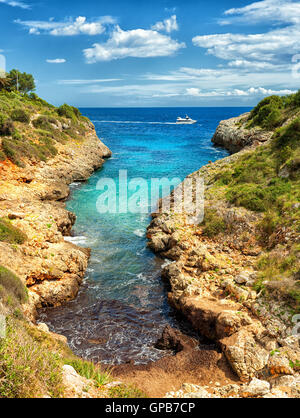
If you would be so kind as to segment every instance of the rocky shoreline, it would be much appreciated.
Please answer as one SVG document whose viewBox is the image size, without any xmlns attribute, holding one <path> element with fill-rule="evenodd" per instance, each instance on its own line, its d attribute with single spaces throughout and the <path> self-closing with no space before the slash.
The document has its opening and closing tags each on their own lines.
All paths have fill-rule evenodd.
<svg viewBox="0 0 300 418">
<path fill-rule="evenodd" d="M 76 297 L 88 263 L 89 251 L 67 241 L 63 238 L 69 235 L 76 219 L 75 215 L 65 209 L 65 201 L 69 194 L 69 185 L 73 182 L 87 180 L 93 172 L 101 167 L 105 158 L 111 157 L 111 151 L 98 139 L 93 124 L 85 121 L 85 134 L 77 141 L 69 141 L 65 144 L 57 143 L 58 154 L 46 162 L 33 163 L 29 162 L 24 169 L 17 167 L 7 160 L 0 166 L 0 217 L 10 219 L 13 226 L 18 228 L 28 237 L 23 245 L 14 245 L 4 242 L 0 242 L 0 264 L 8 268 L 18 276 L 28 288 L 29 294 L 29 302 L 24 306 L 25 315 L 33 321 L 36 316 L 36 309 L 45 306 L 57 306 Z M 56 129 L 63 130 L 62 126 Z"/>
<path fill-rule="evenodd" d="M 215 163 L 205 166 L 189 178 L 203 177 L 205 184 L 205 210 L 215 212 L 222 221 L 223 232 L 214 237 L 205 236 L 202 225 L 189 225 L 187 214 L 176 214 L 176 210 L 153 214 L 153 219 L 148 229 L 149 247 L 159 256 L 171 261 L 162 271 L 162 276 L 170 285 L 171 289 L 168 295 L 169 303 L 188 320 L 196 331 L 217 343 L 241 383 L 237 385 L 223 385 L 219 383 L 213 387 L 189 384 L 184 384 L 180 391 L 167 393 L 167 397 L 300 397 L 299 336 L 292 336 L 293 324 L 290 313 L 284 301 L 268 300 L 260 291 L 253 288 L 257 276 L 256 265 L 258 258 L 265 252 L 256 236 L 257 223 L 262 219 L 262 214 L 229 204 L 217 193 L 216 178 L 243 155 L 270 141 L 273 133 L 256 130 L 250 131 L 243 126 L 247 114 L 227 121 L 222 121 L 217 129 L 212 141 L 217 144 L 237 153 Z M 286 242 L 297 238 L 291 235 L 287 235 Z"/>
<path fill-rule="evenodd" d="M 205 179 L 205 210 L 214 211 L 222 220 L 222 231 L 214 237 L 205 235 L 202 226 L 189 224 L 188 214 L 177 214 L 173 211 L 154 214 L 147 235 L 149 246 L 157 255 L 170 261 L 162 270 L 162 278 L 170 285 L 169 303 L 188 320 L 196 332 L 213 342 L 214 346 L 199 347 L 199 341 L 171 329 L 166 329 L 157 344 L 160 349 L 173 350 L 173 355 L 169 355 L 154 363 L 140 366 L 125 364 L 114 369 L 113 376 L 138 387 L 152 397 L 164 396 L 174 398 L 255 397 L 300 397 L 299 338 L 292 335 L 293 323 L 284 301 L 267 299 L 260 290 L 252 287 L 257 278 L 256 263 L 265 250 L 256 238 L 257 226 L 262 219 L 262 214 L 228 203 L 216 186 L 218 178 L 244 155 L 270 142 L 273 133 L 254 128 L 250 130 L 245 127 L 246 115 L 220 122 L 212 141 L 217 145 L 225 147 L 235 154 L 204 167 L 188 177 Z M 90 251 L 75 245 L 65 239 L 71 232 L 77 216 L 65 209 L 65 202 L 70 192 L 69 185 L 76 181 L 86 181 L 112 153 L 98 138 L 93 125 L 86 119 L 80 139 L 56 144 L 58 154 L 46 162 L 28 161 L 24 169 L 7 160 L 0 164 L 0 218 L 10 220 L 11 225 L 27 236 L 23 244 L 0 242 L 0 265 L 9 269 L 20 278 L 28 290 L 29 301 L 22 307 L 26 317 L 34 323 L 40 307 L 55 307 L 76 297 L 88 264 Z M 75 389 L 87 385 L 67 366 L 64 370 L 64 377 Z M 289 229 L 282 229 L 271 239 L 286 243 L 297 239 Z M 37 330 L 49 333 L 46 324 L 39 324 Z M 62 133 L 65 128 L 59 122 L 54 129 Z M 1 312 L 10 311 L 0 302 Z M 66 343 L 65 337 L 53 335 L 57 339 Z M 75 396 L 84 396 L 82 390 Z"/>
</svg>

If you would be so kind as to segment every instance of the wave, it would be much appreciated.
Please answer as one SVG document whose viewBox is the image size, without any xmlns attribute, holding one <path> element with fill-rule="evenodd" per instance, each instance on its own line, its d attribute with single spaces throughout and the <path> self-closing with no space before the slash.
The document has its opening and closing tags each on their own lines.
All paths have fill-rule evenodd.
<svg viewBox="0 0 300 418">
<path fill-rule="evenodd" d="M 156 122 L 138 121 L 118 121 L 100 120 L 92 120 L 93 123 L 108 123 L 125 124 L 151 124 L 168 125 L 176 125 L 176 122 Z"/>
<path fill-rule="evenodd" d="M 145 235 L 145 231 L 141 229 L 137 229 L 133 232 L 136 236 L 141 237 L 143 237 Z"/>
</svg>

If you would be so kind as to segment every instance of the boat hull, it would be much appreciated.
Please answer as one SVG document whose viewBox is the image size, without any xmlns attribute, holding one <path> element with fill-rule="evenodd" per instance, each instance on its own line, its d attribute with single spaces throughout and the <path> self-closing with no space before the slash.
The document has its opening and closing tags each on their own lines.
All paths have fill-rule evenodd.
<svg viewBox="0 0 300 418">
<path fill-rule="evenodd" d="M 189 125 L 194 124 L 198 121 L 193 120 L 189 120 L 191 121 L 177 121 L 176 124 L 181 125 L 179 124 L 184 125 Z"/>
</svg>

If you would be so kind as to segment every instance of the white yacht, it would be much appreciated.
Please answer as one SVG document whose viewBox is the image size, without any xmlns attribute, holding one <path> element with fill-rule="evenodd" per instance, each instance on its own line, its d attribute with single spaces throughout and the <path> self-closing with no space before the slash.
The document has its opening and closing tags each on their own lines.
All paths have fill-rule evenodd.
<svg viewBox="0 0 300 418">
<path fill-rule="evenodd" d="M 176 123 L 177 124 L 193 124 L 197 122 L 196 120 L 192 120 L 189 116 L 185 115 L 187 116 L 184 118 L 178 117 Z"/>
</svg>

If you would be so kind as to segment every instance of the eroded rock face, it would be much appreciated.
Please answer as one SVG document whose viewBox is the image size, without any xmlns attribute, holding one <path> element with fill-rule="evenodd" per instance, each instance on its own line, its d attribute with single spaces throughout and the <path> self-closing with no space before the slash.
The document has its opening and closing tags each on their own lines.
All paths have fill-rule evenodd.
<svg viewBox="0 0 300 418">
<path fill-rule="evenodd" d="M 299 376 L 299 340 L 295 341 L 291 336 L 293 325 L 290 320 L 286 306 L 279 301 L 268 301 L 254 286 L 257 279 L 256 263 L 263 250 L 257 239 L 257 226 L 261 219 L 261 215 L 239 207 L 234 207 L 221 197 L 214 195 L 214 185 L 219 173 L 229 169 L 232 162 L 236 161 L 241 155 L 249 151 L 247 147 L 256 146 L 270 140 L 270 135 L 259 132 L 260 137 L 253 137 L 253 132 L 245 131 L 239 118 L 220 123 L 215 138 L 223 138 L 219 144 L 226 145 L 225 140 L 230 142 L 231 151 L 236 152 L 241 148 L 245 149 L 213 164 L 207 165 L 188 177 L 203 177 L 205 185 L 205 207 L 214 210 L 225 225 L 224 231 L 211 238 L 204 235 L 202 226 L 189 223 L 186 213 L 179 214 L 172 210 L 153 214 L 153 219 L 148 228 L 149 247 L 161 257 L 171 260 L 162 270 L 162 278 L 170 284 L 168 299 L 171 305 L 182 313 L 199 333 L 218 343 L 235 373 L 244 383 L 258 379 L 271 384 L 271 380 L 281 376 Z M 296 396 L 297 392 L 293 389 L 285 390 L 275 387 L 267 391 L 256 389 L 255 380 L 247 391 L 249 397 L 265 397 Z M 186 397 L 190 395 L 184 390 L 172 393 L 170 397 Z M 222 393 L 216 389 L 215 396 L 229 396 L 225 388 Z M 245 395 L 233 392 L 233 397 L 240 397 Z M 174 198 L 171 194 L 170 201 Z"/>
<path fill-rule="evenodd" d="M 248 129 L 245 128 L 244 123 L 249 115 L 247 112 L 246 114 L 233 118 L 226 120 L 220 122 L 212 139 L 212 142 L 217 145 L 222 146 L 234 153 L 239 151 L 246 147 L 259 144 L 267 141 L 272 137 L 272 133 L 268 132 L 264 132 L 261 130 L 256 128 Z"/>
<path fill-rule="evenodd" d="M 18 228 L 27 235 L 28 239 L 24 244 L 13 246 L 4 242 L 0 242 L 0 264 L 8 268 L 17 274 L 29 288 L 29 303 L 24 308 L 25 313 L 30 319 L 34 319 L 37 308 L 44 306 L 57 306 L 65 301 L 73 299 L 77 294 L 85 273 L 90 253 L 88 249 L 83 249 L 64 240 L 64 236 L 69 235 L 76 219 L 75 214 L 66 210 L 64 200 L 69 196 L 69 184 L 74 181 L 82 181 L 88 179 L 94 170 L 101 167 L 105 159 L 111 155 L 110 150 L 97 138 L 94 128 L 91 124 L 86 124 L 86 134 L 81 141 L 69 141 L 65 144 L 57 143 L 58 153 L 54 158 L 36 165 L 29 165 L 24 169 L 8 164 L 0 165 L 0 217 L 8 217 L 14 226 Z"/>
</svg>

